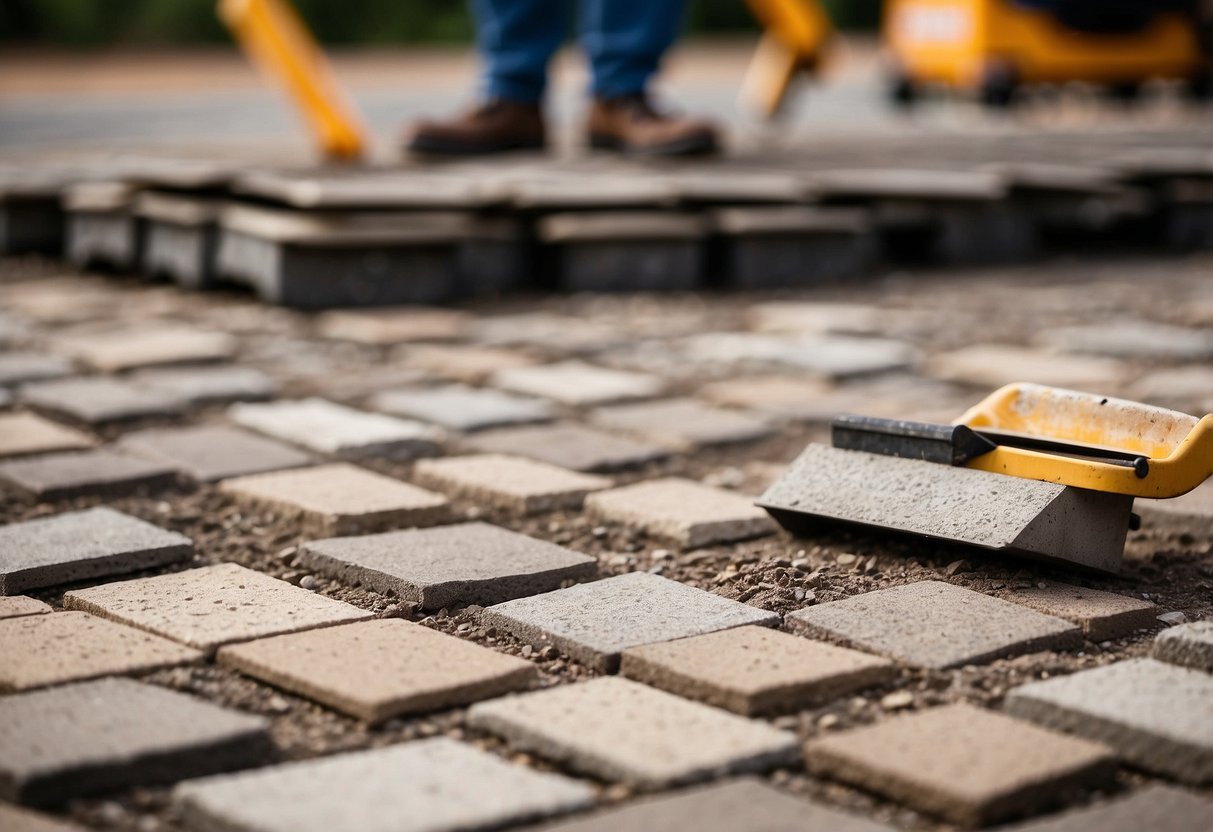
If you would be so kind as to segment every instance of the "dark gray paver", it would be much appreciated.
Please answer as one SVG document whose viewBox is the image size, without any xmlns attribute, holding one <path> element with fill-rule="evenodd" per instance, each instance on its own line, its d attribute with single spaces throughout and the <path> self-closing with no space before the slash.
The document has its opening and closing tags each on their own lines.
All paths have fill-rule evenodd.
<svg viewBox="0 0 1213 832">
<path fill-rule="evenodd" d="M 169 487 L 177 482 L 177 469 L 173 465 L 114 451 L 106 448 L 42 455 L 0 463 L 0 479 L 43 500 L 57 500 L 86 495 L 119 496 L 143 490 L 151 491 Z"/>
<path fill-rule="evenodd" d="M 655 376 L 605 368 L 575 361 L 563 363 L 514 368 L 500 371 L 493 376 L 492 382 L 494 386 L 515 392 L 548 398 L 568 405 L 583 406 L 647 398 L 659 395 L 664 387 L 663 381 Z"/>
<path fill-rule="evenodd" d="M 169 369 L 147 369 L 132 374 L 128 379 L 135 385 L 193 404 L 239 401 L 253 401 L 271 398 L 277 391 L 277 384 L 266 374 L 254 368 L 222 365 L 210 367 L 180 367 Z"/>
<path fill-rule="evenodd" d="M 1164 630 L 1156 637 L 1153 647 L 1154 658 L 1174 664 L 1196 668 L 1213 674 L 1213 620 L 1204 620 L 1184 624 Z"/>
<path fill-rule="evenodd" d="M 422 460 L 414 466 L 413 475 L 418 482 L 446 493 L 488 504 L 500 506 L 525 514 L 533 514 L 560 509 L 580 509 L 587 493 L 610 487 L 611 482 L 608 478 L 572 471 L 535 460 L 498 454 L 480 454 Z"/>
<path fill-rule="evenodd" d="M 35 805 L 58 804 L 75 797 L 132 786 L 162 783 L 260 763 L 272 748 L 264 720 L 207 703 L 189 695 L 125 679 L 104 679 L 0 698 L 0 724 L 5 725 L 5 741 L 0 744 L 0 798 Z M 47 730 L 54 725 L 71 726 L 71 730 Z"/>
<path fill-rule="evenodd" d="M 394 415 L 407 417 L 433 423 L 454 431 L 473 431 L 508 425 L 544 422 L 554 418 L 555 411 L 549 402 L 489 389 L 477 389 L 459 385 L 387 391 L 372 396 L 371 406 Z"/>
<path fill-rule="evenodd" d="M 490 604 L 555 589 L 564 582 L 591 579 L 598 569 L 595 559 L 571 550 L 485 523 L 466 523 L 445 527 L 399 531 L 356 537 L 335 538 L 303 544 L 297 556 L 297 563 L 343 581 L 364 585 L 378 592 L 391 593 L 431 610 L 457 603 Z"/>
<path fill-rule="evenodd" d="M 193 556 L 193 543 L 185 537 L 105 507 L 91 509 L 11 524 L 0 528 L 0 595 L 11 595 L 32 589 L 104 576 L 120 574 L 188 560 Z"/>
<path fill-rule="evenodd" d="M 758 771 L 797 761 L 801 753 L 796 735 L 622 678 L 610 677 L 477 703 L 466 716 L 470 727 L 497 734 L 518 750 L 530 752 L 606 780 L 619 781 L 638 788 L 653 789 L 703 780 L 724 774 Z"/>
<path fill-rule="evenodd" d="M 1092 641 L 1101 641 L 1129 635 L 1139 628 L 1153 627 L 1159 610 L 1155 604 L 1131 596 L 1055 582 L 1008 590 L 999 597 L 1026 606 L 1043 613 L 1073 622 L 1081 626 L 1085 637 Z"/>
<path fill-rule="evenodd" d="M 14 413 L 0 415 L 0 457 L 18 456 L 89 448 L 95 446 L 96 442 L 93 438 L 79 431 L 59 424 L 32 413 Z"/>
<path fill-rule="evenodd" d="M 1011 714 L 1108 744 L 1130 764 L 1186 782 L 1198 784 L 1213 783 L 1213 675 L 1149 659 L 1132 659 L 1062 677 L 1027 684 L 1009 692 L 1004 708 Z"/>
<path fill-rule="evenodd" d="M 598 426 L 635 435 L 643 439 L 684 451 L 702 447 L 758 440 L 773 435 L 774 429 L 766 419 L 745 413 L 710 407 L 691 399 L 672 399 L 667 400 L 601 408 L 592 413 L 591 420 Z"/>
<path fill-rule="evenodd" d="M 1205 832 L 1213 815 L 1213 801 L 1199 795 L 1173 787 L 1151 784 L 1126 796 L 1118 796 L 1095 805 L 1069 811 L 1053 816 L 1004 828 L 1004 832 L 1146 832 Z"/>
<path fill-rule="evenodd" d="M 468 446 L 482 452 L 508 454 L 532 458 L 561 467 L 584 472 L 603 472 L 638 466 L 669 457 L 669 452 L 665 449 L 573 424 L 558 424 L 498 429 L 473 435 L 465 441 Z"/>
<path fill-rule="evenodd" d="M 240 425 L 312 450 L 346 458 L 377 457 L 404 459 L 434 454 L 442 434 L 434 428 L 415 422 L 353 409 L 318 398 L 300 400 L 257 404 L 235 404 L 228 410 L 229 416 Z"/>
<path fill-rule="evenodd" d="M 0 620 L 36 615 L 43 615 L 51 612 L 52 608 L 44 602 L 27 596 L 6 596 L 0 595 Z"/>
<path fill-rule="evenodd" d="M 164 429 L 152 429 L 124 434 L 118 446 L 135 455 L 163 463 L 199 482 L 211 482 L 232 477 L 304 466 L 311 461 L 309 455 L 292 447 L 230 427 L 217 425 Z"/>
<path fill-rule="evenodd" d="M 649 573 L 632 573 L 503 603 L 484 610 L 481 620 L 536 646 L 551 645 L 585 665 L 602 672 L 613 672 L 619 667 L 620 655 L 627 648 L 752 624 L 777 625 L 778 615 Z"/>
<path fill-rule="evenodd" d="M 1005 715 L 964 704 L 954 704 L 898 717 L 808 742 L 805 749 L 806 763 L 812 773 L 841 780 L 964 827 L 977 827 L 1033 813 L 1059 804 L 1077 787 L 1107 788 L 1114 783 L 1116 767 L 1112 752 L 1100 744 L 1049 731 Z"/>
<path fill-rule="evenodd" d="M 183 403 L 177 396 L 137 386 L 127 381 L 113 378 L 97 377 L 93 378 L 75 378 L 29 384 L 19 389 L 19 398 L 33 408 L 63 415 L 90 424 L 98 424 L 146 417 L 175 415 L 183 409 Z"/>
<path fill-rule="evenodd" d="M 841 600 L 813 606 L 788 614 L 784 620 L 794 628 L 817 637 L 830 638 L 913 665 L 937 669 L 945 669 L 1043 650 L 1080 648 L 1082 640 L 1078 626 L 981 593 L 937 581 L 922 581 L 862 594 Z"/>
<path fill-rule="evenodd" d="M 497 828 L 586 808 L 595 802 L 590 786 L 557 774 L 537 772 L 444 737 L 275 766 L 248 773 L 220 776 L 182 783 L 174 791 L 174 802 L 190 830 L 239 830 L 245 832 L 323 832 L 344 829 L 366 832 L 455 832 Z"/>
<path fill-rule="evenodd" d="M 0 388 L 28 382 L 41 381 L 61 378 L 70 375 L 73 371 L 72 361 L 60 356 L 29 352 L 0 352 Z"/>
</svg>

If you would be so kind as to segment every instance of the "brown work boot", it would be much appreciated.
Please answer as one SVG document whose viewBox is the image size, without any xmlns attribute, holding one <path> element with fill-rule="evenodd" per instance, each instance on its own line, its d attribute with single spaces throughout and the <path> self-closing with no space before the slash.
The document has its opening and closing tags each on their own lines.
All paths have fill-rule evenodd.
<svg viewBox="0 0 1213 832">
<path fill-rule="evenodd" d="M 482 155 L 514 150 L 541 149 L 545 146 L 545 124 L 540 106 L 498 99 L 489 101 L 460 116 L 444 121 L 422 121 L 416 125 L 407 143 L 407 150 L 414 153 L 437 155 Z"/>
<path fill-rule="evenodd" d="M 655 156 L 676 156 L 712 153 L 718 149 L 717 129 L 709 122 L 682 116 L 661 114 L 652 107 L 645 95 L 638 94 L 610 99 L 595 99 L 588 118 L 589 143 L 593 148 L 615 150 L 629 154 Z"/>
</svg>

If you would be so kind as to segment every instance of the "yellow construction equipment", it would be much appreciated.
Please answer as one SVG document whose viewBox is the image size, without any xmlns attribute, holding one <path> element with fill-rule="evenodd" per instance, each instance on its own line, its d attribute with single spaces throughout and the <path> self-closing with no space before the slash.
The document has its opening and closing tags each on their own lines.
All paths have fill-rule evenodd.
<svg viewBox="0 0 1213 832">
<path fill-rule="evenodd" d="M 763 27 L 764 32 L 749 66 L 742 86 L 741 99 L 749 108 L 770 119 L 779 113 L 797 76 L 801 74 L 811 75 L 818 70 L 833 32 L 828 15 L 817 0 L 746 0 L 750 10 Z"/>
</svg>

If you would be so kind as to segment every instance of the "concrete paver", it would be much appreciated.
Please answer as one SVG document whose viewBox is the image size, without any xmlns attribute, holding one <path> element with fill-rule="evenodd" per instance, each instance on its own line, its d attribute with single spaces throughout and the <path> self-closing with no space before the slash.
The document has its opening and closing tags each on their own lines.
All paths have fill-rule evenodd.
<svg viewBox="0 0 1213 832">
<path fill-rule="evenodd" d="M 587 808 L 595 801 L 590 786 L 557 774 L 543 773 L 509 763 L 489 753 L 444 737 L 270 767 L 252 772 L 208 778 L 182 783 L 174 791 L 173 800 L 190 830 L 226 829 L 265 832 L 332 832 L 335 828 L 365 832 L 460 832 L 464 830 L 493 829 Z"/>
<path fill-rule="evenodd" d="M 33 805 L 57 804 L 79 796 L 139 785 L 150 785 L 257 764 L 265 758 L 271 746 L 265 722 L 260 718 L 226 709 L 185 694 L 125 679 L 102 679 L 0 698 L 0 724 L 5 725 L 5 742 L 0 744 L 0 798 Z M 53 725 L 71 726 L 71 730 L 47 731 Z"/>
<path fill-rule="evenodd" d="M 315 594 L 288 583 L 230 562 L 176 573 L 112 583 L 66 593 L 63 600 L 64 608 L 84 611 L 160 635 L 209 653 L 224 644 L 366 619 L 373 615 L 346 603 Z"/>
<path fill-rule="evenodd" d="M 708 333 L 692 336 L 684 342 L 682 349 L 689 360 L 706 364 L 728 363 L 744 365 L 791 367 L 809 373 L 821 379 L 841 379 L 894 371 L 909 367 L 915 359 L 915 351 L 907 343 L 889 339 L 815 335 L 779 336 L 744 333 Z"/>
<path fill-rule="evenodd" d="M 775 430 L 767 420 L 747 413 L 710 407 L 691 399 L 671 399 L 599 408 L 591 414 L 591 422 L 606 429 L 635 435 L 643 439 L 681 451 L 686 451 L 698 448 L 759 440 L 771 436 Z"/>
<path fill-rule="evenodd" d="M 35 409 L 62 415 L 89 424 L 99 424 L 148 417 L 176 415 L 182 411 L 183 403 L 177 396 L 134 385 L 130 382 L 116 378 L 88 377 L 33 383 L 19 389 L 19 399 Z"/>
<path fill-rule="evenodd" d="M 803 709 L 865 688 L 889 682 L 895 674 L 894 665 L 886 659 L 762 627 L 747 626 L 692 637 L 634 647 L 623 651 L 620 674 L 685 697 L 748 716 Z"/>
<path fill-rule="evenodd" d="M 73 365 L 71 361 L 60 356 L 20 351 L 0 352 L 0 387 L 7 387 L 30 382 L 58 379 L 73 374 Z"/>
<path fill-rule="evenodd" d="M 1159 610 L 1155 604 L 1131 596 L 1055 582 L 1010 590 L 1000 595 L 1004 599 L 1080 625 L 1086 638 L 1096 642 L 1128 635 L 1140 628 L 1153 627 Z"/>
<path fill-rule="evenodd" d="M 10 619 L 27 616 L 42 615 L 52 612 L 52 608 L 44 602 L 27 596 L 6 596 L 0 595 L 0 620 Z"/>
<path fill-rule="evenodd" d="M 145 430 L 124 434 L 118 442 L 119 447 L 135 455 L 170 465 L 176 470 L 199 482 L 212 482 L 238 476 L 298 467 L 309 463 L 312 458 L 297 449 L 238 429 L 220 425 L 204 425 L 193 427 Z"/>
<path fill-rule="evenodd" d="M 500 371 L 493 376 L 491 382 L 494 386 L 514 392 L 538 396 L 573 406 L 587 406 L 654 397 L 660 394 L 665 386 L 662 380 L 655 376 L 600 367 L 576 361 L 515 368 Z"/>
<path fill-rule="evenodd" d="M 482 611 L 482 621 L 537 647 L 550 645 L 592 669 L 608 673 L 618 670 L 621 653 L 630 647 L 688 637 L 750 624 L 777 625 L 778 615 L 706 592 L 682 583 L 647 573 L 631 573 L 531 597 L 502 603 Z"/>
<path fill-rule="evenodd" d="M 214 366 L 176 367 L 169 369 L 148 369 L 135 372 L 128 377 L 133 384 L 195 405 L 221 402 L 254 401 L 272 398 L 277 393 L 277 384 L 266 374 L 254 368 L 224 365 Z"/>
<path fill-rule="evenodd" d="M 648 790 L 711 778 L 722 774 L 760 771 L 797 761 L 800 751 L 796 735 L 625 679 L 601 678 L 585 682 L 474 704 L 467 714 L 469 726 L 501 736 L 515 749 L 533 753 L 591 775 Z"/>
<path fill-rule="evenodd" d="M 310 698 L 372 724 L 395 717 L 462 705 L 527 688 L 539 678 L 534 664 L 398 618 L 361 622 L 269 638 L 220 648 L 217 661 L 261 680 Z"/>
<path fill-rule="evenodd" d="M 414 307 L 416 308 L 399 307 L 369 310 L 347 310 L 328 312 L 318 317 L 317 330 L 322 337 L 371 345 L 390 345 L 405 342 L 428 341 L 446 341 L 460 338 L 471 324 L 473 318 L 465 312 L 436 308 Z"/>
<path fill-rule="evenodd" d="M 230 358 L 235 353 L 236 343 L 235 337 L 223 332 L 198 330 L 179 324 L 126 328 L 111 332 L 88 332 L 61 335 L 55 339 L 56 346 L 62 352 L 103 371 L 113 372 L 151 366 L 197 363 L 220 361 Z"/>
<path fill-rule="evenodd" d="M 296 557 L 299 564 L 348 583 L 354 583 L 419 604 L 423 609 L 437 609 L 456 603 L 490 604 L 556 589 L 564 582 L 592 579 L 597 570 L 596 560 L 572 550 L 485 523 L 465 523 L 443 527 L 400 531 L 368 536 L 335 538 L 305 543 Z"/>
<path fill-rule="evenodd" d="M 0 804 L 0 828 L 10 832 L 85 832 L 84 828 L 55 817 L 14 806 Z"/>
<path fill-rule="evenodd" d="M 448 500 L 441 495 L 347 463 L 333 464 L 245 476 L 223 481 L 220 489 L 238 500 L 299 517 L 312 532 L 323 535 L 355 534 L 409 526 L 428 526 L 445 522 L 450 516 Z"/>
<path fill-rule="evenodd" d="M 945 669 L 1043 650 L 1074 649 L 1083 644 L 1078 626 L 978 592 L 935 581 L 920 582 L 857 595 L 843 600 L 812 606 L 787 615 L 784 620 L 792 627 L 813 636 L 832 639 L 912 665 L 936 669 Z"/>
<path fill-rule="evenodd" d="M 413 468 L 413 478 L 421 484 L 454 496 L 504 508 L 527 515 L 557 510 L 580 510 L 587 494 L 611 487 L 611 479 L 569 470 L 535 460 L 499 454 L 478 454 L 421 460 Z"/>
<path fill-rule="evenodd" d="M 96 446 L 96 440 L 82 432 L 59 424 L 32 413 L 0 414 L 0 457 L 18 456 L 90 448 Z"/>
<path fill-rule="evenodd" d="M 190 539 L 105 507 L 90 509 L 0 526 L 0 595 L 11 595 L 33 589 L 104 576 L 115 575 L 189 560 L 193 554 L 193 544 Z"/>
<path fill-rule="evenodd" d="M 682 478 L 662 478 L 595 493 L 586 498 L 586 509 L 591 515 L 607 520 L 623 523 L 655 536 L 673 541 L 685 548 L 697 548 L 709 545 L 747 539 L 774 533 L 778 527 L 768 514 L 755 506 L 749 497 Z"/>
<path fill-rule="evenodd" d="M 923 368 L 928 376 L 948 381 L 992 388 L 1028 379 L 1043 385 L 1102 392 L 1114 392 L 1131 378 L 1129 366 L 1116 359 L 1092 356 L 1062 355 L 1042 350 L 995 344 L 978 344 L 948 353 L 937 354 L 925 362 Z"/>
<path fill-rule="evenodd" d="M 1199 795 L 1177 788 L 1159 785 L 1151 785 L 1140 789 L 1127 796 L 1117 796 L 1105 802 L 1005 828 L 1004 832 L 1144 832 L 1204 832 L 1213 813 L 1213 801 Z"/>
<path fill-rule="evenodd" d="M 467 383 L 480 384 L 498 371 L 537 364 L 539 360 L 523 351 L 503 348 L 468 345 L 446 345 L 428 344 L 413 346 L 405 349 L 400 357 L 407 365 L 431 372 L 443 377 Z"/>
<path fill-rule="evenodd" d="M 489 389 L 479 389 L 458 385 L 386 391 L 371 397 L 371 406 L 384 412 L 432 423 L 453 431 L 473 431 L 509 425 L 538 423 L 552 420 L 556 413 L 549 402 Z"/>
<path fill-rule="evenodd" d="M 172 486 L 177 480 L 177 469 L 173 465 L 115 451 L 107 448 L 42 455 L 0 462 L 0 479 L 42 500 L 58 500 L 87 495 L 119 496 L 142 490 L 154 491 Z"/>
<path fill-rule="evenodd" d="M 1156 359 L 1182 361 L 1198 361 L 1213 357 L 1213 333 L 1196 329 L 1135 320 L 1120 320 L 1048 330 L 1039 334 L 1035 340 L 1042 346 L 1071 353 L 1090 354 L 1129 359 Z"/>
<path fill-rule="evenodd" d="M 1065 676 L 1027 684 L 1009 692 L 1005 705 L 1007 712 L 1053 728 L 1105 743 L 1131 764 L 1185 782 L 1197 784 L 1213 783 L 1213 675 L 1149 659 L 1131 659 Z"/>
<path fill-rule="evenodd" d="M 1174 664 L 1198 669 L 1213 673 L 1213 620 L 1203 620 L 1182 624 L 1163 631 L 1155 638 L 1152 654 L 1154 658 Z"/>
<path fill-rule="evenodd" d="M 0 667 L 0 692 L 18 691 L 111 675 L 136 673 L 200 661 L 203 654 L 174 642 L 81 612 L 64 612 L 48 615 L 37 615 L 0 621 L 0 651 L 7 659 Z"/>
<path fill-rule="evenodd" d="M 806 763 L 811 773 L 840 780 L 959 825 L 975 827 L 1034 813 L 1059 804 L 1074 788 L 1107 788 L 1114 782 L 1116 767 L 1112 753 L 1100 744 L 1052 732 L 1023 721 L 965 704 L 953 704 L 907 715 L 810 741 L 805 748 Z"/>
<path fill-rule="evenodd" d="M 472 435 L 464 442 L 471 448 L 482 452 L 517 455 L 534 459 L 571 470 L 587 472 L 604 472 L 634 467 L 666 458 L 670 452 L 656 446 L 569 423 L 498 429 Z"/>
<path fill-rule="evenodd" d="M 235 404 L 228 410 L 229 416 L 240 425 L 312 450 L 346 458 L 377 457 L 404 459 L 434 454 L 437 450 L 441 432 L 419 423 L 356 410 L 318 398 L 262 404 Z"/>
</svg>

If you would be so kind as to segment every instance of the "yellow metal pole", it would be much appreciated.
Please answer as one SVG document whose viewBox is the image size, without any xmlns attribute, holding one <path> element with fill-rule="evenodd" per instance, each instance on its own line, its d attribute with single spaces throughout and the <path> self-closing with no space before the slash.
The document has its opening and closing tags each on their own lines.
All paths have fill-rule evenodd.
<svg viewBox="0 0 1213 832">
<path fill-rule="evenodd" d="M 751 12 L 764 28 L 764 33 L 748 69 L 742 89 L 742 99 L 758 112 L 769 119 L 778 113 L 797 73 L 816 69 L 832 30 L 829 19 L 818 0 L 746 0 Z"/>
</svg>

